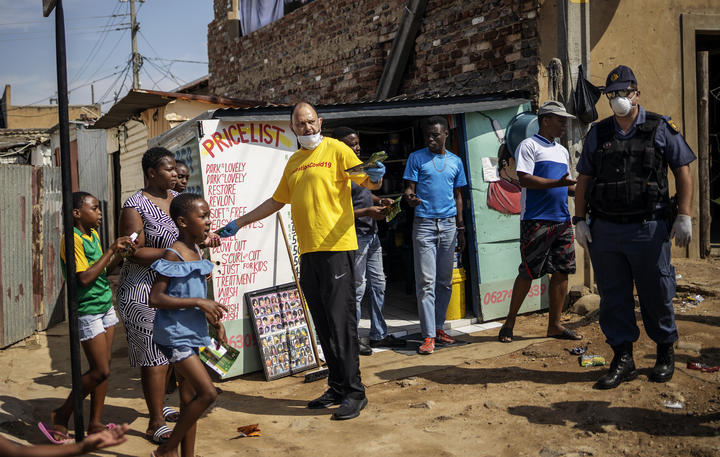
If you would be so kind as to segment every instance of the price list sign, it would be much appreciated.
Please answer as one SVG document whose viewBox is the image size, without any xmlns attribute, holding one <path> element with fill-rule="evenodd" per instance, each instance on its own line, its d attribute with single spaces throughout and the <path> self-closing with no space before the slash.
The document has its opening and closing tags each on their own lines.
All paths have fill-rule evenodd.
<svg viewBox="0 0 720 457">
<path fill-rule="evenodd" d="M 289 122 L 267 122 L 210 120 L 201 122 L 203 136 L 198 140 L 203 192 L 211 210 L 212 232 L 253 209 L 272 196 L 288 159 L 297 149 L 295 136 L 290 129 Z M 223 238 L 219 247 L 210 249 L 211 260 L 217 264 L 212 276 L 214 299 L 228 308 L 224 320 L 229 344 L 242 354 L 224 377 L 230 377 L 261 369 L 258 353 L 258 342 L 242 299 L 246 292 L 283 284 L 293 280 L 290 262 L 287 257 L 285 243 L 276 217 L 272 216 L 244 227 L 233 237 Z M 291 222 L 290 209 L 288 204 L 281 211 L 291 245 L 291 250 L 296 251 L 294 230 Z"/>
</svg>

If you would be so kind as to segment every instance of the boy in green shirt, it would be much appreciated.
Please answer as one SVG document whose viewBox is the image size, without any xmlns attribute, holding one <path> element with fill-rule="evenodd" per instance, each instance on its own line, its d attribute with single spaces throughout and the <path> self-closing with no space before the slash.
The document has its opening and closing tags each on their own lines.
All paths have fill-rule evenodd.
<svg viewBox="0 0 720 457">
<path fill-rule="evenodd" d="M 135 246 L 130 237 L 120 237 L 103 253 L 96 228 L 100 225 L 102 218 L 98 200 L 88 192 L 74 192 L 73 197 L 74 245 L 75 267 L 78 289 L 78 324 L 80 339 L 89 364 L 89 369 L 82 377 L 82 392 L 83 398 L 91 393 L 91 411 L 87 434 L 97 433 L 108 428 L 114 428 L 113 424 L 103 425 L 100 420 L 108 383 L 114 326 L 119 323 L 112 304 L 112 294 L 106 272 L 115 267 L 121 257 L 115 254 L 126 252 L 133 253 Z M 61 407 L 51 412 L 51 427 L 39 422 L 39 428 L 51 442 L 60 444 L 69 439 L 67 425 L 73 410 L 73 398 L 72 393 Z M 61 242 L 61 258 L 65 273 L 65 259 L 64 238 Z"/>
</svg>

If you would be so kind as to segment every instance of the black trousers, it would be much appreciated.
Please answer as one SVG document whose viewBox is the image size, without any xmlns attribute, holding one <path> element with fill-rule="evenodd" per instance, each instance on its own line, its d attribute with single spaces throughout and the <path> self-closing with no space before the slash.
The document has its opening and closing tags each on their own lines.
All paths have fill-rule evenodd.
<svg viewBox="0 0 720 457">
<path fill-rule="evenodd" d="M 344 398 L 361 399 L 365 397 L 365 390 L 361 380 L 359 365 L 359 355 L 355 293 L 353 279 L 354 251 L 322 251 L 302 254 L 300 261 L 300 284 L 306 299 L 329 370 L 328 384 L 331 389 Z"/>
</svg>

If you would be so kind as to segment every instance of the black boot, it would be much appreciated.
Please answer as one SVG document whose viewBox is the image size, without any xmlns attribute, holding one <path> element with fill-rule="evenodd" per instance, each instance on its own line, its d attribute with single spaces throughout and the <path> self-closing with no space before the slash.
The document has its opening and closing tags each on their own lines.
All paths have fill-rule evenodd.
<svg viewBox="0 0 720 457">
<path fill-rule="evenodd" d="M 601 377 L 595 384 L 595 388 L 602 389 L 611 389 L 617 387 L 620 383 L 633 380 L 638 376 L 633 359 L 632 350 L 632 343 L 627 342 L 617 346 L 613 346 L 614 356 L 609 369 L 608 373 Z"/>
<path fill-rule="evenodd" d="M 672 344 L 663 344 L 657 346 L 657 352 L 656 363 L 652 370 L 649 380 L 660 383 L 669 381 L 672 377 L 674 373 L 674 350 Z"/>
</svg>

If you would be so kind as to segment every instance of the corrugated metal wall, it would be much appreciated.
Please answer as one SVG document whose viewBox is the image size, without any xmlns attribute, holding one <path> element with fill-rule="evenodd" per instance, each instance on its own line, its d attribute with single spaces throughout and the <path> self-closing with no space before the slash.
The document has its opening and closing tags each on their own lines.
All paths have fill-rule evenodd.
<svg viewBox="0 0 720 457">
<path fill-rule="evenodd" d="M 32 247 L 32 167 L 27 165 L 14 165 L 2 164 L 0 168 L 0 347 L 5 347 L 32 334 L 35 329 L 33 294 Z"/>
<path fill-rule="evenodd" d="M 141 189 L 144 185 L 143 175 L 141 163 L 142 157 L 147 149 L 147 141 L 148 139 L 146 126 L 142 123 L 135 121 L 129 121 L 120 127 L 119 137 L 120 153 L 121 175 L 121 202 L 123 203 L 135 192 Z"/>
<path fill-rule="evenodd" d="M 109 238 L 114 237 L 114 231 L 109 228 L 114 227 L 113 214 L 111 206 L 111 198 L 110 173 L 107 150 L 107 130 L 89 130 L 83 126 L 78 126 L 76 132 L 78 148 L 78 158 L 79 190 L 91 193 L 98 199 L 103 215 L 103 222 L 98 230 L 104 250 L 113 241 Z"/>
<path fill-rule="evenodd" d="M 63 230 L 62 221 L 62 188 L 61 171 L 60 167 L 42 167 L 42 192 L 41 196 L 42 212 L 42 285 L 43 295 L 40 310 L 36 310 L 38 316 L 37 321 L 37 330 L 43 330 L 51 325 L 64 320 L 66 307 L 65 303 L 64 282 L 60 261 L 60 247 Z"/>
</svg>

